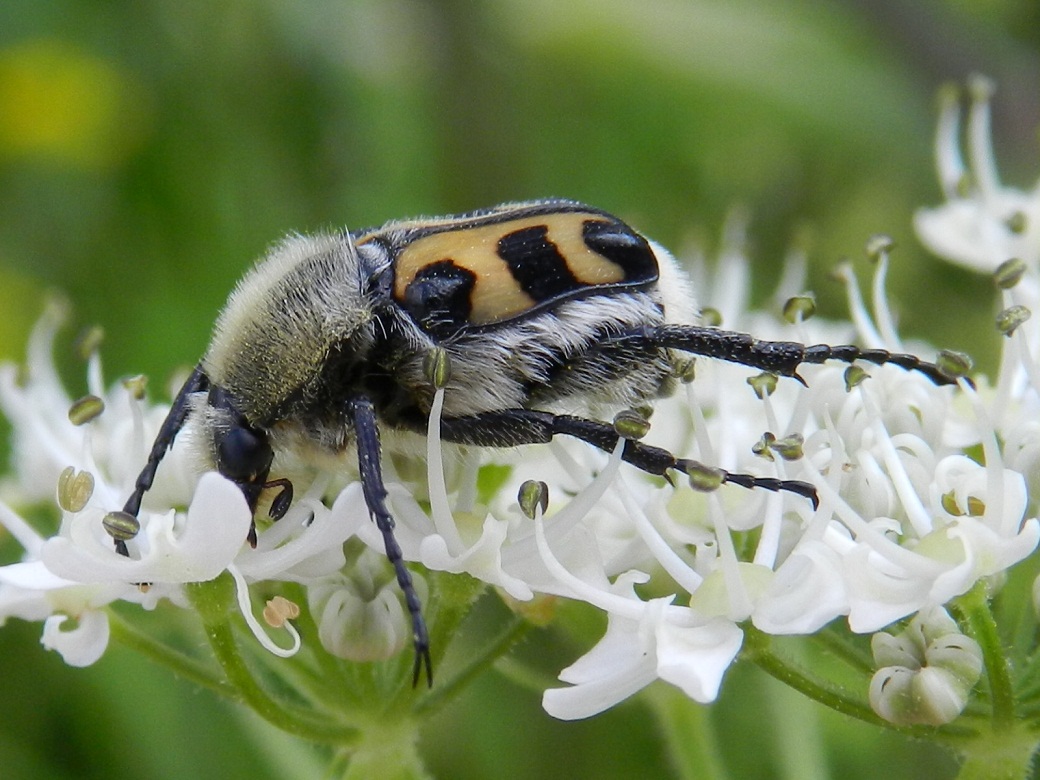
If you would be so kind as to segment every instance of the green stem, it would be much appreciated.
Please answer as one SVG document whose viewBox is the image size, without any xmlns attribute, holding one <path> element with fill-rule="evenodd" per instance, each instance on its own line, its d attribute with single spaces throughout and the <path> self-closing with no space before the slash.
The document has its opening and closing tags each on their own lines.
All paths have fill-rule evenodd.
<svg viewBox="0 0 1040 780">
<path fill-rule="evenodd" d="M 719 748 L 717 736 L 711 720 L 709 708 L 694 702 L 673 686 L 659 684 L 648 689 L 645 697 L 653 709 L 661 726 L 669 759 L 678 777 L 684 780 L 725 780 L 728 776 Z"/>
<path fill-rule="evenodd" d="M 833 775 L 829 770 L 820 721 L 820 712 L 815 703 L 792 688 L 767 680 L 762 684 L 762 697 L 769 710 L 769 718 L 775 725 L 771 732 L 776 777 L 784 780 L 825 780 Z"/>
<path fill-rule="evenodd" d="M 830 654 L 840 659 L 856 671 L 862 674 L 871 674 L 874 668 L 869 654 L 852 645 L 847 633 L 839 634 L 828 627 L 816 633 L 811 635 L 812 640 L 824 648 Z"/>
<path fill-rule="evenodd" d="M 887 727 L 891 725 L 875 714 L 867 704 L 851 700 L 838 689 L 824 684 L 810 677 L 806 671 L 796 668 L 773 653 L 769 636 L 752 627 L 745 627 L 745 648 L 741 655 L 750 660 L 776 679 L 812 699 L 836 711 L 874 725 Z"/>
<path fill-rule="evenodd" d="M 418 753 L 417 738 L 414 722 L 406 720 L 383 724 L 378 728 L 366 730 L 363 739 L 355 749 L 351 750 L 344 772 L 341 776 L 344 780 L 427 780 L 431 777 Z"/>
<path fill-rule="evenodd" d="M 274 699 L 263 690 L 252 675 L 238 651 L 230 621 L 217 624 L 206 625 L 206 632 L 212 647 L 229 681 L 240 693 L 243 701 L 255 710 L 261 717 L 282 730 L 314 741 L 341 744 L 350 744 L 358 739 L 358 730 L 330 721 L 328 717 L 317 716 Z"/>
<path fill-rule="evenodd" d="M 230 620 L 229 606 L 233 598 L 233 589 L 227 576 L 211 582 L 191 584 L 185 590 L 202 619 L 205 631 L 215 655 L 225 674 L 228 683 L 236 690 L 241 701 L 250 706 L 261 717 L 283 731 L 318 742 L 346 745 L 356 743 L 359 737 L 358 729 L 343 726 L 325 714 L 308 712 L 276 700 L 267 694 L 256 681 L 238 650 Z"/>
<path fill-rule="evenodd" d="M 961 751 L 963 761 L 957 780 L 1020 780 L 1033 777 L 1032 760 L 1037 748 L 1036 738 L 1021 729 L 983 735 Z"/>
<path fill-rule="evenodd" d="M 770 637 L 752 626 L 745 626 L 745 642 L 742 657 L 754 663 L 776 679 L 812 699 L 836 711 L 867 723 L 911 736 L 918 736 L 936 739 L 936 730 L 926 727 L 897 727 L 879 716 L 864 702 L 852 699 L 841 688 L 822 682 L 811 676 L 808 671 L 793 664 L 775 654 L 772 650 Z M 966 727 L 946 726 L 942 733 L 944 739 L 951 741 L 975 735 L 975 730 Z"/>
<path fill-rule="evenodd" d="M 1006 731 L 1012 727 L 1016 720 L 1014 692 L 1004 651 L 985 591 L 985 586 L 981 582 L 958 601 L 958 605 L 966 619 L 974 637 L 981 647 L 990 688 L 992 700 L 992 722 L 995 732 Z"/>
</svg>

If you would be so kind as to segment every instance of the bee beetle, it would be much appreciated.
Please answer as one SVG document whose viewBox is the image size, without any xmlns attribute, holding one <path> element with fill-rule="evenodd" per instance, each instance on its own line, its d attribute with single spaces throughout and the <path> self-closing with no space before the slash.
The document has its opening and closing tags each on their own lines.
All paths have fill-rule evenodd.
<svg viewBox="0 0 1040 780">
<path fill-rule="evenodd" d="M 293 497 L 290 480 L 269 478 L 275 452 L 288 452 L 307 462 L 322 462 L 355 448 L 366 505 L 378 528 L 411 616 L 415 653 L 413 684 L 423 675 L 433 684 L 429 640 L 418 597 L 396 541 L 381 470 L 379 428 L 425 432 L 435 390 L 423 363 L 436 349 L 447 355 L 451 369 L 445 389 L 441 434 L 446 441 L 494 448 L 550 441 L 556 435 L 572 436 L 610 452 L 620 436 L 611 424 L 558 411 L 602 406 L 638 407 L 667 392 L 675 374 L 676 352 L 715 357 L 796 379 L 799 365 L 830 360 L 894 363 L 945 384 L 955 381 L 937 366 L 911 355 L 839 346 L 760 341 L 742 333 L 695 325 L 691 289 L 669 253 L 611 214 L 567 199 L 510 203 L 461 215 L 389 222 L 375 229 L 284 239 L 240 281 L 217 320 L 209 349 L 178 393 L 123 511 L 136 517 L 163 457 L 186 422 L 200 432 L 210 466 L 237 484 L 254 514 L 263 491 L 272 490 L 271 518 L 284 516 Z M 624 444 L 623 459 L 648 473 L 689 472 L 700 464 L 631 439 Z M 722 472 L 721 481 L 748 487 L 790 491 L 817 503 L 812 484 Z M 117 551 L 127 555 L 125 541 L 116 540 Z"/>
</svg>

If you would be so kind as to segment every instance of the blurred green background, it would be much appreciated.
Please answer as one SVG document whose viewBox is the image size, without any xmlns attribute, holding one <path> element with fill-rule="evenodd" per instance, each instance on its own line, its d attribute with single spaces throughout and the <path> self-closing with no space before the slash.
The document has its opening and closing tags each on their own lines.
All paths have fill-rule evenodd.
<svg viewBox="0 0 1040 780">
<path fill-rule="evenodd" d="M 843 314 L 842 295 L 825 274 L 839 258 L 851 255 L 864 275 L 863 243 L 872 232 L 888 232 L 899 242 L 890 288 L 905 333 L 969 351 L 992 342 L 990 283 L 930 259 L 912 237 L 912 210 L 940 201 L 931 157 L 937 86 L 979 71 L 997 80 L 994 127 L 1004 180 L 1029 187 L 1037 176 L 1037 127 L 1040 120 L 1040 5 L 1034 0 L 843 0 L 653 0 L 317 1 L 1 0 L 0 5 L 0 357 L 18 360 L 47 290 L 60 290 L 74 303 L 75 325 L 102 324 L 107 376 L 146 372 L 158 383 L 202 354 L 215 314 L 245 267 L 285 232 L 372 225 L 394 217 L 468 210 L 502 201 L 549 196 L 575 197 L 620 214 L 672 249 L 715 244 L 726 212 L 739 203 L 749 209 L 757 292 L 766 296 L 792 239 L 811 235 L 812 282 L 826 314 Z M 213 778 L 310 776 L 303 751 L 263 725 L 115 647 L 93 669 L 73 670 L 37 646 L 41 626 L 12 622 L 0 631 L 0 778 Z M 489 676 L 431 725 L 423 743 L 433 771 L 442 778 L 614 778 L 668 775 L 651 711 L 637 700 L 586 724 L 556 724 L 541 712 L 537 695 Z M 954 770 L 944 757 L 787 699 L 755 670 L 738 666 L 727 680 L 720 703 L 704 713 L 724 737 L 724 759 L 735 777 L 774 778 L 780 753 L 799 749 L 797 737 L 778 731 L 770 714 L 778 701 L 824 726 L 824 775 L 871 778 L 882 761 L 886 777 L 945 777 Z M 525 655 L 553 655 L 557 669 L 582 651 L 549 632 L 528 639 Z M 78 393 L 84 380 L 70 360 L 65 370 Z"/>
</svg>

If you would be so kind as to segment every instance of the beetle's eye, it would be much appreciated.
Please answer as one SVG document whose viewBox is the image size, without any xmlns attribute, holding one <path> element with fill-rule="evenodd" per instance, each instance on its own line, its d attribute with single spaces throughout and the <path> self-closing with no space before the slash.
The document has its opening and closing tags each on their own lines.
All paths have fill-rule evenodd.
<svg viewBox="0 0 1040 780">
<path fill-rule="evenodd" d="M 265 435 L 243 427 L 232 427 L 220 441 L 217 447 L 218 469 L 223 475 L 233 480 L 247 480 L 255 477 L 268 469 L 273 458 L 273 453 Z"/>
</svg>

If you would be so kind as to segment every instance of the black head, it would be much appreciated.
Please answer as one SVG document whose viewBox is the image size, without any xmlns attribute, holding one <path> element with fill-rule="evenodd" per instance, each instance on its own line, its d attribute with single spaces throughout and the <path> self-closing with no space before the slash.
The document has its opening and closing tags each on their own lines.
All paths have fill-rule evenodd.
<svg viewBox="0 0 1040 780">
<path fill-rule="evenodd" d="M 257 502 L 268 477 L 274 454 L 266 432 L 250 425 L 237 408 L 231 395 L 220 386 L 212 386 L 209 391 L 208 402 L 211 407 L 226 413 L 231 425 L 219 427 L 214 434 L 214 446 L 217 470 L 223 475 L 234 482 L 242 489 L 251 510 L 255 511 Z"/>
</svg>

